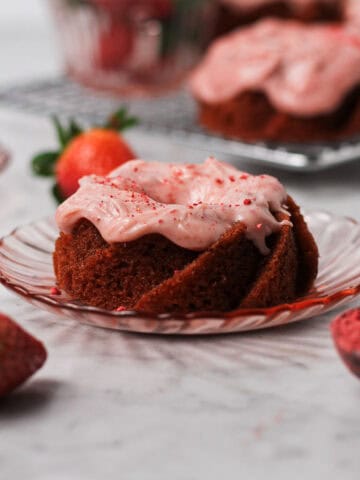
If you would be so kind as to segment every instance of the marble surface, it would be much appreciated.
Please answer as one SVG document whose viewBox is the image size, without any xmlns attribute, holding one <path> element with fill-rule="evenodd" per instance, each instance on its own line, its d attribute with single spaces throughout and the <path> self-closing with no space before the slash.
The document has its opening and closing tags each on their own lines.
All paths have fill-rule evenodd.
<svg viewBox="0 0 360 480">
<path fill-rule="evenodd" d="M 172 338 L 116 333 L 70 323 L 33 308 L 0 287 L 0 308 L 45 342 L 50 357 L 43 369 L 12 396 L 0 402 L 0 478 L 48 480 L 118 478 L 142 480 L 153 479 L 191 480 L 228 478 L 261 479 L 359 479 L 360 414 L 360 382 L 348 374 L 335 352 L 327 329 L 331 314 L 283 328 L 254 333 L 196 338 Z M 53 147 L 55 140 L 48 120 L 2 110 L 0 114 L 0 140 L 9 147 L 13 155 L 11 164 L 0 176 L 0 236 L 16 226 L 53 213 L 54 204 L 49 194 L 49 181 L 31 177 L 28 165 L 30 155 L 44 147 Z M 305 208 L 322 208 L 359 219 L 360 164 L 311 176 L 277 173 L 290 192 Z M 202 160 L 204 153 L 165 143 L 163 139 L 134 132 L 128 135 L 141 157 L 193 161 Z M 258 171 L 247 164 L 242 167 Z"/>
</svg>

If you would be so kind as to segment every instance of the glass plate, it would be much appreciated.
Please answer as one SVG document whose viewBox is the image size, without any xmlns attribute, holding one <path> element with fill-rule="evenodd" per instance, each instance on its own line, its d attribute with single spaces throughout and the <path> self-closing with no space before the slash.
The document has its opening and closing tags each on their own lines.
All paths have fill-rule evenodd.
<svg viewBox="0 0 360 480">
<path fill-rule="evenodd" d="M 349 302 L 360 293 L 360 225 L 351 219 L 337 216 L 321 211 L 309 213 L 306 217 L 308 224 L 316 239 L 320 252 L 319 274 L 314 287 L 309 294 L 292 303 L 265 309 L 240 309 L 226 313 L 200 313 L 174 316 L 169 314 L 154 316 L 141 314 L 134 312 L 111 312 L 84 305 L 69 298 L 65 293 L 55 294 L 52 290 L 56 283 L 52 265 L 52 253 L 58 232 L 53 219 L 44 219 L 18 229 L 0 241 L 0 282 L 32 304 L 59 315 L 74 319 L 82 323 L 112 329 L 146 333 L 169 334 L 207 334 L 246 331 L 282 325 L 316 316 Z"/>
</svg>

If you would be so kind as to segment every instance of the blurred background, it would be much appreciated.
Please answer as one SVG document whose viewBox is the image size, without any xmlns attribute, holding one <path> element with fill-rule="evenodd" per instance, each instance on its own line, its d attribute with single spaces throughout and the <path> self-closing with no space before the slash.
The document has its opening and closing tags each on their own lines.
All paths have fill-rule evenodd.
<svg viewBox="0 0 360 480">
<path fill-rule="evenodd" d="M 9 2 L 2 2 L 0 16 L 0 55 L 1 63 L 7 68 L 0 68 L 0 81 L 2 85 L 22 80 L 34 79 L 34 75 L 40 77 L 56 74 L 60 68 L 55 45 L 52 25 L 50 21 L 46 2 L 42 0 L 13 0 Z"/>
<path fill-rule="evenodd" d="M 348 145 L 340 151 L 336 148 L 327 149 L 304 145 L 276 149 L 257 145 L 253 142 L 230 141 L 224 136 L 199 125 L 196 101 L 182 90 L 176 88 L 201 58 L 207 46 L 214 37 L 267 16 L 263 13 L 240 15 L 234 7 L 236 0 L 74 0 L 16 0 L 2 3 L 0 16 L 0 58 L 2 66 L 0 70 L 0 105 L 16 110 L 47 117 L 53 114 L 65 117 L 75 117 L 98 124 L 124 102 L 133 114 L 141 118 L 143 130 L 171 135 L 171 140 L 216 154 L 221 158 L 243 159 L 255 165 L 298 171 L 314 171 L 353 161 L 360 156 L 360 146 Z M 127 94 L 140 93 L 169 93 L 173 94 L 145 101 L 129 99 Z M 325 15 L 321 9 L 322 14 L 303 19 L 307 24 L 334 20 L 330 14 Z M 346 5 L 355 5 L 351 18 L 357 18 L 359 0 L 347 0 Z M 335 0 L 328 3 L 340 6 L 343 0 Z M 279 17 L 288 18 L 288 12 L 281 11 Z M 238 3 L 254 6 L 251 2 L 242 0 Z M 70 74 L 71 81 L 64 77 L 64 72 Z M 81 88 L 79 83 L 96 89 Z M 298 4 L 292 0 L 287 0 L 289 5 Z"/>
</svg>

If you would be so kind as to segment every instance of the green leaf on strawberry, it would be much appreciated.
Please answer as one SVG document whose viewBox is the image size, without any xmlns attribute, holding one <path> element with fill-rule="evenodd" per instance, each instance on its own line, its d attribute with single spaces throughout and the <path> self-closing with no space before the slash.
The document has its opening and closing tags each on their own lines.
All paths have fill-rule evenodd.
<svg viewBox="0 0 360 480">
<path fill-rule="evenodd" d="M 61 204 L 65 199 L 57 183 L 56 183 L 52 186 L 51 191 L 54 198 L 58 204 Z"/>
<path fill-rule="evenodd" d="M 31 165 L 33 173 L 40 176 L 53 176 L 55 172 L 55 165 L 59 155 L 58 151 L 46 152 L 34 156 L 31 162 Z"/>
<path fill-rule="evenodd" d="M 52 117 L 53 122 L 61 148 L 61 150 L 64 150 L 70 141 L 83 132 L 82 128 L 78 125 L 74 119 L 70 119 L 68 126 L 62 125 L 59 119 L 55 116 Z"/>
<path fill-rule="evenodd" d="M 106 124 L 106 128 L 111 129 L 122 132 L 127 129 L 138 125 L 139 121 L 137 117 L 129 115 L 125 107 L 120 108 L 120 109 L 110 116 Z"/>
</svg>

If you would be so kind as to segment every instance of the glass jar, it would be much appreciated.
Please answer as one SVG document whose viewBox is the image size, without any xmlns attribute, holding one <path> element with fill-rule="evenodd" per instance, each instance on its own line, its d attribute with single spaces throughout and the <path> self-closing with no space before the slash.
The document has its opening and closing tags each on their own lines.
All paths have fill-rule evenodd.
<svg viewBox="0 0 360 480">
<path fill-rule="evenodd" d="M 213 0 L 49 0 L 62 50 L 66 71 L 70 77 L 84 85 L 125 95 L 150 95 L 162 93 L 178 86 L 202 54 L 213 32 L 215 9 Z"/>
</svg>

